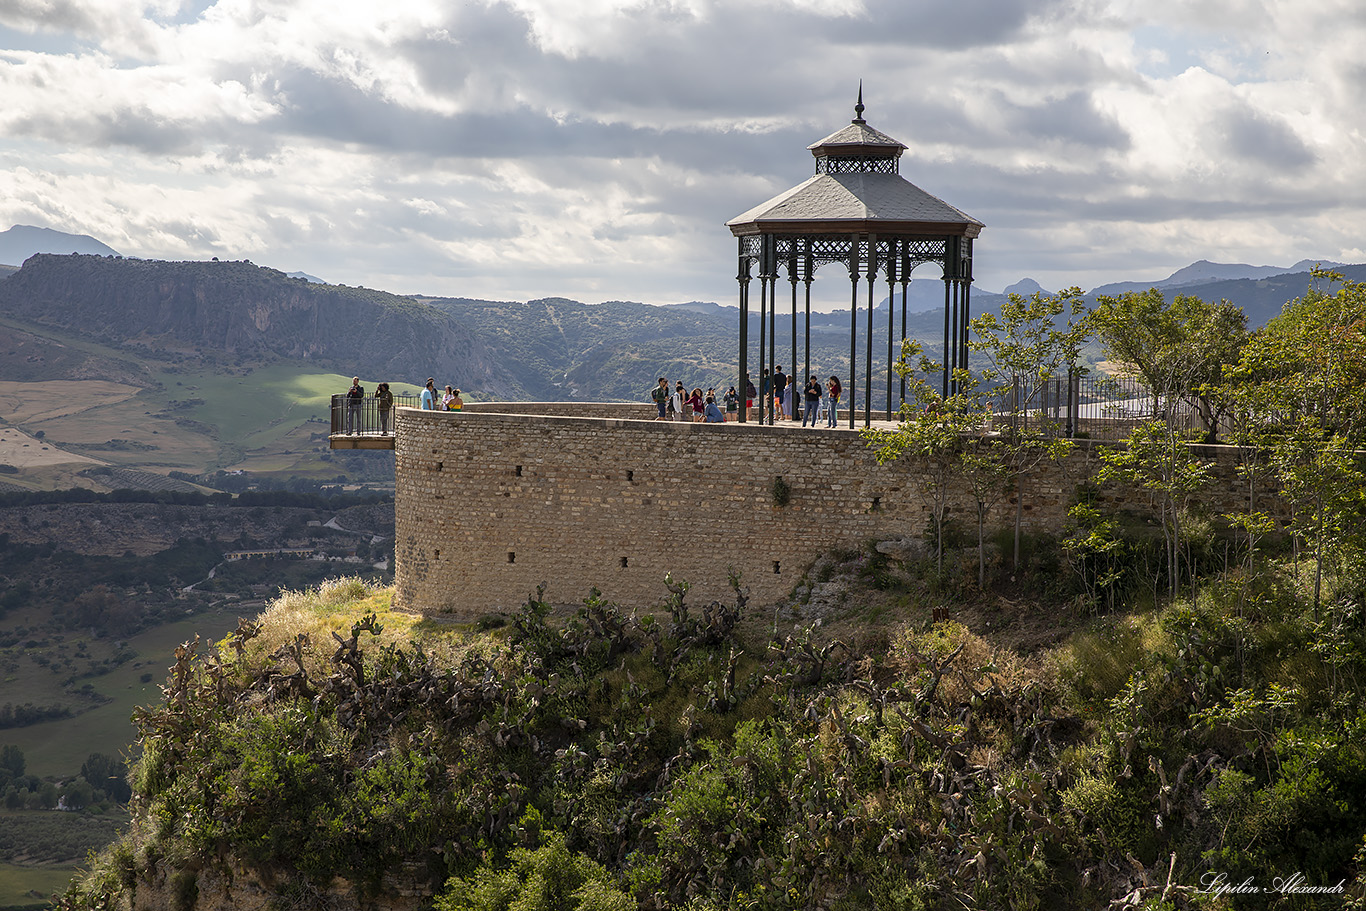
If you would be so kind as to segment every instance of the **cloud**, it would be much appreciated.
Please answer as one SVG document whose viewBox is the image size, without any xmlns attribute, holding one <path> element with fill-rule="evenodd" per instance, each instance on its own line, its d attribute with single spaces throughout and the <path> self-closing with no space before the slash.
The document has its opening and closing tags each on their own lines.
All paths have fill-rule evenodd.
<svg viewBox="0 0 1366 911">
<path fill-rule="evenodd" d="M 1348 258 L 1366 227 L 1361 46 L 1366 23 L 1346 0 L 1312 0 L 1292 6 L 1239 0 L 1119 0 L 1101 5 L 1009 0 L 954 5 L 918 0 L 760 0 L 742 5 L 711 0 L 409 0 L 395 5 L 356 0 L 0 0 L 0 144 L 0 223 L 34 223 L 95 236 L 135 256 L 243 258 L 388 290 L 513 299 L 558 295 L 662 301 L 734 298 L 734 242 L 723 221 L 813 173 L 807 145 L 848 122 L 860 78 L 870 123 L 908 145 L 900 170 L 911 181 L 986 222 L 975 271 L 984 287 L 1001 287 L 1031 273 L 1048 287 L 1128 277 L 1130 268 L 1170 272 L 1196 258 L 1292 262 L 1303 257 Z M 1300 35 L 1334 34 L 1305 55 Z"/>
</svg>

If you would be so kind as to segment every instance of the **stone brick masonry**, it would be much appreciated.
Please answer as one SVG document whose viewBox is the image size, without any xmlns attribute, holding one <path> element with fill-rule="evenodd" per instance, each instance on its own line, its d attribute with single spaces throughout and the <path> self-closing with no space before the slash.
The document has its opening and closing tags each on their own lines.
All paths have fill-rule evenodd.
<svg viewBox="0 0 1366 911">
<path fill-rule="evenodd" d="M 789 592 L 816 556 L 836 546 L 857 546 L 866 540 L 922 536 L 932 515 L 925 467 L 905 459 L 881 467 L 856 431 L 747 424 L 704 424 L 598 417 L 592 406 L 577 406 L 582 416 L 396 410 L 396 607 L 473 619 L 492 611 L 516 609 L 541 582 L 551 603 L 577 603 L 596 585 L 610 601 L 646 608 L 666 596 L 663 580 L 668 572 L 691 583 L 690 603 L 730 598 L 727 570 L 737 570 L 756 604 L 771 603 Z M 1025 526 L 1060 531 L 1078 482 L 1089 476 L 1090 447 L 1081 446 L 1068 462 L 1039 470 L 1026 489 Z M 1233 508 L 1242 493 L 1229 471 L 1209 495 L 1211 508 Z M 1111 507 L 1149 505 L 1147 494 L 1110 490 L 1105 497 Z M 951 516 L 974 528 L 976 511 L 965 495 L 951 498 Z M 1008 526 L 1016 507 L 1008 500 L 995 505 L 989 527 Z M 784 506 L 774 492 L 779 477 L 789 492 Z"/>
</svg>

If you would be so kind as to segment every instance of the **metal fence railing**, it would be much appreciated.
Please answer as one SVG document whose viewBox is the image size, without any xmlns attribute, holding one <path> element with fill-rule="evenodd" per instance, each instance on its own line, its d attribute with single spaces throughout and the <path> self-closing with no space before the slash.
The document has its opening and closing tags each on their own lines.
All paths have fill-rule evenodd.
<svg viewBox="0 0 1366 911">
<path fill-rule="evenodd" d="M 1112 440 L 1124 439 L 1138 424 L 1158 418 L 1166 420 L 1179 431 L 1193 433 L 1204 429 L 1190 403 L 1180 400 L 1162 401 L 1136 378 L 1098 375 L 1075 376 L 1055 378 L 1035 384 L 1017 384 L 1000 388 L 994 397 L 994 420 L 999 424 L 1008 424 L 1021 431 L 1041 432 L 1047 435 Z"/>
<path fill-rule="evenodd" d="M 345 394 L 331 395 L 330 435 L 358 435 L 387 436 L 393 433 L 393 409 L 381 410 L 378 398 L 371 394 L 354 400 Z M 393 398 L 393 408 L 402 406 L 417 407 L 419 401 L 417 395 L 394 393 Z"/>
</svg>

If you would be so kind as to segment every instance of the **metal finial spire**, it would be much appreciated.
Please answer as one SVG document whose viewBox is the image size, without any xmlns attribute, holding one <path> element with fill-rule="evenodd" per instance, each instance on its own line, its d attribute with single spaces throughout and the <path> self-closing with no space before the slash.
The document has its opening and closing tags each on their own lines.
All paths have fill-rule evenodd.
<svg viewBox="0 0 1366 911">
<path fill-rule="evenodd" d="M 861 124 L 865 122 L 863 118 L 863 113 L 865 109 L 862 96 L 862 82 L 860 78 L 858 94 L 858 100 L 855 109 L 856 116 L 852 122 L 857 124 Z"/>
</svg>

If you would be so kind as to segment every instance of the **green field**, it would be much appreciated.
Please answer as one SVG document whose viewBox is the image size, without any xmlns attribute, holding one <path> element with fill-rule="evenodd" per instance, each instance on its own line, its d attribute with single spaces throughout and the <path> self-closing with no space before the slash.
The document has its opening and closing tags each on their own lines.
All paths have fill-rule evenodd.
<svg viewBox="0 0 1366 911">
<path fill-rule="evenodd" d="M 17 909 L 36 909 L 49 907 L 49 896 L 62 892 L 71 878 L 79 869 L 74 866 L 24 866 L 0 863 L 0 911 L 13 911 Z"/>
<path fill-rule="evenodd" d="M 165 474 L 172 469 L 193 473 L 233 468 L 268 474 L 333 477 L 341 467 L 321 460 L 329 427 L 330 395 L 346 392 L 350 376 L 314 372 L 305 367 L 280 364 L 256 369 L 238 368 L 229 373 L 148 364 L 153 386 L 112 398 L 73 399 L 71 383 L 4 381 L 12 396 L 22 395 L 26 410 L 16 423 L 27 433 L 43 434 L 43 443 L 113 465 Z M 30 468 L 6 479 L 24 488 L 41 489 L 90 485 L 73 476 L 90 464 L 70 463 Z M 390 381 L 394 392 L 419 393 L 421 387 Z M 362 376 L 367 391 L 373 391 L 378 381 Z"/>
<path fill-rule="evenodd" d="M 245 452 L 269 446 L 307 420 L 329 421 L 330 395 L 345 393 L 350 386 L 351 377 L 333 373 L 311 373 L 301 366 L 278 364 L 232 376 L 210 371 L 196 373 L 179 370 L 164 370 L 156 376 L 162 386 L 165 404 L 195 402 L 193 406 L 183 410 L 186 417 L 217 427 L 219 440 L 238 441 Z M 389 380 L 394 393 L 419 394 L 421 387 Z M 372 392 L 380 379 L 360 377 L 368 393 Z"/>
<path fill-rule="evenodd" d="M 111 701 L 70 718 L 0 731 L 0 744 L 14 744 L 24 752 L 29 773 L 45 777 L 68 777 L 76 775 L 89 755 L 97 751 L 112 756 L 127 756 L 138 734 L 130 719 L 135 707 L 160 700 L 160 688 L 173 661 L 175 647 L 199 634 L 204 641 L 216 641 L 236 628 L 238 616 L 255 616 L 262 607 L 257 602 L 240 610 L 222 610 L 209 612 L 145 631 L 127 640 L 138 657 L 91 681 L 98 693 L 110 697 Z M 152 673 L 152 680 L 143 684 L 140 679 L 146 673 Z"/>
</svg>

